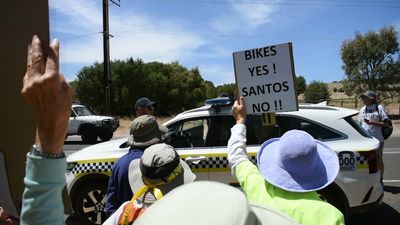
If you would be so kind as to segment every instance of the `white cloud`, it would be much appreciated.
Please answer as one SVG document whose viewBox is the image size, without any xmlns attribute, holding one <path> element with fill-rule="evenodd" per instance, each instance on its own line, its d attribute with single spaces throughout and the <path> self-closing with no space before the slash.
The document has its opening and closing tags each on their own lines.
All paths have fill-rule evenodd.
<svg viewBox="0 0 400 225">
<path fill-rule="evenodd" d="M 115 37 L 110 39 L 110 55 L 111 59 L 141 58 L 145 61 L 155 61 L 168 62 L 182 59 L 184 57 L 189 57 L 201 46 L 205 44 L 205 40 L 201 36 L 194 33 L 182 26 L 178 26 L 179 22 L 171 20 L 158 20 L 152 17 L 130 11 L 129 14 L 116 10 L 113 14 L 110 9 L 110 33 Z M 50 4 L 52 13 L 57 15 L 53 24 L 55 28 L 54 31 L 65 35 L 59 39 L 62 45 L 61 60 L 65 63 L 82 63 L 89 64 L 95 61 L 103 61 L 103 47 L 102 34 L 94 34 L 102 29 L 101 4 L 97 1 L 98 6 L 89 5 L 86 7 L 80 7 L 79 3 L 72 1 L 65 7 L 57 6 L 62 0 L 57 0 Z M 72 33 L 77 34 L 76 38 L 73 38 Z"/>
<path fill-rule="evenodd" d="M 272 4 L 245 4 L 247 3 L 251 3 L 251 1 L 242 0 L 243 4 L 232 4 L 232 7 L 234 11 L 235 12 L 239 15 L 246 24 L 253 27 L 257 27 L 261 25 L 265 24 L 271 21 L 271 17 L 273 13 L 277 11 L 278 7 Z"/>
<path fill-rule="evenodd" d="M 211 21 L 210 26 L 219 32 L 224 33 L 230 33 L 236 31 L 250 28 L 254 29 L 258 27 L 268 23 L 272 21 L 272 15 L 280 9 L 275 3 L 280 1 L 273 1 L 269 3 L 265 3 L 255 2 L 251 0 L 242 0 L 240 1 L 235 1 L 230 3 L 229 7 L 230 11 L 221 16 Z"/>
</svg>

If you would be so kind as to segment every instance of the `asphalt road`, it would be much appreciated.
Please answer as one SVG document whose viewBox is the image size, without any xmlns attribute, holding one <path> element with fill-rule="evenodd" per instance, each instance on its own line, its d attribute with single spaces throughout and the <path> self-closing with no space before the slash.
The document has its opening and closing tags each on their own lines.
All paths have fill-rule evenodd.
<svg viewBox="0 0 400 225">
<path fill-rule="evenodd" d="M 385 173 L 384 174 L 384 195 L 383 204 L 376 210 L 372 212 L 355 215 L 351 216 L 347 224 L 354 225 L 400 225 L 400 134 L 395 136 L 391 136 L 388 140 L 385 141 L 384 156 Z"/>
<path fill-rule="evenodd" d="M 385 191 L 383 203 L 379 208 L 374 211 L 362 214 L 352 215 L 350 217 L 346 224 L 351 225 L 400 225 L 400 134 L 394 134 L 385 142 L 384 155 L 385 170 L 384 179 L 384 191 Z M 67 155 L 79 150 L 90 145 L 82 144 L 79 136 L 71 136 L 65 141 L 64 150 Z"/>
</svg>

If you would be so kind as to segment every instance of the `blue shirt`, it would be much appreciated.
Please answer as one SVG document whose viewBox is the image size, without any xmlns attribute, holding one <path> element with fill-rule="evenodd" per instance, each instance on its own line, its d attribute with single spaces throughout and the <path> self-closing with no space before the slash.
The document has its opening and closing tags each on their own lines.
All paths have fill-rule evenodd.
<svg viewBox="0 0 400 225">
<path fill-rule="evenodd" d="M 133 194 L 129 184 L 128 173 L 129 165 L 131 161 L 136 159 L 140 159 L 143 154 L 143 150 L 139 149 L 130 149 L 128 153 L 121 157 L 112 168 L 112 174 L 109 181 L 106 199 L 106 212 L 109 217 L 118 209 L 120 205 L 129 200 L 133 197 Z"/>
</svg>

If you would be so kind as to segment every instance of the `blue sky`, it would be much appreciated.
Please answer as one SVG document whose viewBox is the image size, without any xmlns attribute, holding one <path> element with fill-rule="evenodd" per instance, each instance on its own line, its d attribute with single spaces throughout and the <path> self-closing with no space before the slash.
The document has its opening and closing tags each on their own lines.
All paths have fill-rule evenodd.
<svg viewBox="0 0 400 225">
<path fill-rule="evenodd" d="M 251 1 L 247 0 L 121 0 L 120 7 L 110 4 L 110 32 L 114 37 L 110 39 L 110 59 L 140 58 L 147 62 L 158 61 L 167 63 L 177 61 L 187 68 L 198 67 L 204 79 L 211 81 L 216 85 L 234 82 L 232 52 L 282 43 L 292 42 L 296 75 L 303 75 L 308 83 L 314 80 L 326 82 L 338 81 L 344 79 L 340 49 L 343 40 L 352 39 L 356 31 L 363 33 L 371 30 L 376 31 L 385 26 L 393 26 L 400 32 L 400 2 L 393 0 L 344 0 L 340 1 L 310 0 L 287 1 L 283 0 L 270 1 L 260 0 Z M 103 61 L 102 22 L 102 0 L 50 0 L 50 23 L 51 37 L 60 39 L 61 46 L 61 69 L 68 81 L 74 80 L 78 71 L 84 66 Z"/>
</svg>

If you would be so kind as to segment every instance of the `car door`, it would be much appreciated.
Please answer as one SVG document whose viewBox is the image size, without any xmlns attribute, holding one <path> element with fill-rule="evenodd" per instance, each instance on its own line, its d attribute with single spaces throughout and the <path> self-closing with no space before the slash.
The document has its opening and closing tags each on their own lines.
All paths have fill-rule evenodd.
<svg viewBox="0 0 400 225">
<path fill-rule="evenodd" d="M 77 116 L 75 112 L 71 108 L 71 112 L 69 120 L 68 130 L 68 134 L 77 134 L 78 127 L 79 125 L 79 121 L 78 121 L 76 116 Z"/>
<path fill-rule="evenodd" d="M 209 119 L 202 117 L 198 118 L 192 118 L 176 122 L 168 126 L 168 131 L 164 138 L 164 142 L 173 146 L 183 160 L 189 165 L 191 169 L 196 175 L 196 180 L 209 180 L 209 159 L 210 151 L 211 147 L 205 146 L 205 138 L 207 135 L 208 129 Z"/>
<path fill-rule="evenodd" d="M 212 117 L 209 129 L 208 136 L 206 143 L 209 146 L 213 146 L 211 150 L 210 157 L 211 166 L 210 167 L 210 180 L 221 182 L 232 185 L 237 185 L 237 180 L 232 176 L 227 157 L 227 144 L 231 134 L 230 128 L 236 123 L 232 115 L 225 115 L 225 116 Z M 265 140 L 279 135 L 278 129 L 276 125 L 270 126 L 263 126 L 259 115 L 248 115 L 246 122 L 246 129 L 247 133 L 246 137 L 247 141 L 247 145 L 246 149 L 250 160 L 256 165 L 256 156 L 260 146 Z"/>
</svg>

